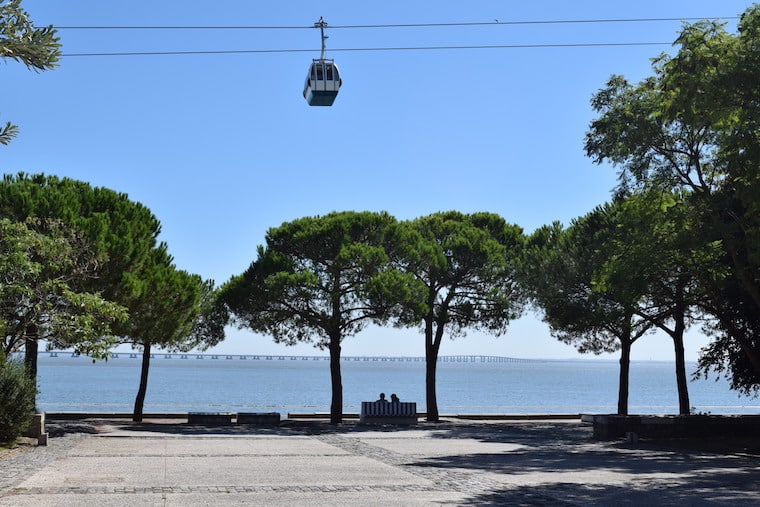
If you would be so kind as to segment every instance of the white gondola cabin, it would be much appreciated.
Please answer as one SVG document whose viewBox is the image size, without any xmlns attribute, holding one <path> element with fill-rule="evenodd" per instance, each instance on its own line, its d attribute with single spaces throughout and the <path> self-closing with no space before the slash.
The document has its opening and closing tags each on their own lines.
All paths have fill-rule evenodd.
<svg viewBox="0 0 760 507">
<path fill-rule="evenodd" d="M 310 67 L 307 75 L 303 93 L 305 99 L 310 106 L 331 106 L 336 98 L 342 82 L 338 68 L 332 59 L 325 59 L 325 42 L 328 37 L 324 33 L 327 24 L 322 17 L 313 26 L 320 29 L 321 39 L 321 51 L 319 59 L 314 59 Z"/>
<path fill-rule="evenodd" d="M 311 106 L 331 106 L 335 100 L 342 82 L 338 68 L 333 60 L 320 58 L 313 60 L 306 78 L 303 94 L 307 102 Z"/>
</svg>

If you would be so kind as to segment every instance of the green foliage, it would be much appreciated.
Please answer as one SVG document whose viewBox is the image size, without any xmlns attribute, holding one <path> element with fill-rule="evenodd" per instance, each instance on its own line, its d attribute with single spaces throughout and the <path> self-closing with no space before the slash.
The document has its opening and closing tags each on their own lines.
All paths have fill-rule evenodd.
<svg viewBox="0 0 760 507">
<path fill-rule="evenodd" d="M 21 6 L 21 0 L 8 0 L 0 4 L 0 59 L 10 59 L 22 63 L 32 70 L 37 71 L 42 71 L 54 68 L 57 64 L 60 53 L 59 39 L 56 35 L 56 30 L 51 26 L 40 28 L 34 26 L 27 13 Z M 0 129 L 0 144 L 7 145 L 19 132 L 17 127 L 9 122 Z"/>
<path fill-rule="evenodd" d="M 191 337 L 199 315 L 203 283 L 200 277 L 176 268 L 171 257 L 167 252 L 166 245 L 162 244 L 154 249 L 149 260 L 134 281 L 136 292 L 129 305 L 129 319 L 124 330 L 127 341 L 137 345 L 150 344 L 157 347 L 180 351 L 189 350 L 198 344 Z"/>
<path fill-rule="evenodd" d="M 15 176 L 5 175 L 0 184 L 0 216 L 21 222 L 30 217 L 55 218 L 84 235 L 91 242 L 93 250 L 103 260 L 98 265 L 98 276 L 90 281 L 91 288 L 101 292 L 106 298 L 116 301 L 129 296 L 133 291 L 133 278 L 147 261 L 151 251 L 156 245 L 160 227 L 158 219 L 142 204 L 129 200 L 128 195 L 100 187 L 93 187 L 87 183 L 71 179 L 42 175 L 27 175 L 22 173 Z"/>
<path fill-rule="evenodd" d="M 614 253 L 612 271 L 605 266 L 600 273 L 600 279 L 614 286 L 631 287 L 640 291 L 641 297 L 634 307 L 635 313 L 647 323 L 662 330 L 672 339 L 675 352 L 676 375 L 679 397 L 679 412 L 684 415 L 689 413 L 688 384 L 685 362 L 684 339 L 685 332 L 699 317 L 699 309 L 703 299 L 698 282 L 705 266 L 713 266 L 717 257 L 711 253 L 711 246 L 693 233 L 691 219 L 693 212 L 680 194 L 651 190 L 637 193 L 618 203 L 616 216 L 617 228 L 610 243 Z"/>
<path fill-rule="evenodd" d="M 467 329 L 478 329 L 497 334 L 503 333 L 511 320 L 519 317 L 523 308 L 524 298 L 515 276 L 524 241 L 521 229 L 505 222 L 499 215 L 487 213 L 464 214 L 452 211 L 433 214 L 402 224 L 403 232 L 395 250 L 395 263 L 398 271 L 413 276 L 419 286 L 410 294 L 419 294 L 421 299 L 409 299 L 404 302 L 415 311 L 408 314 L 413 319 L 399 324 L 415 325 L 420 323 L 424 326 L 435 323 L 438 327 L 445 328 L 451 337 L 464 335 Z"/>
<path fill-rule="evenodd" d="M 35 411 L 35 401 L 37 392 L 35 381 L 31 379 L 21 361 L 16 359 L 6 359 L 4 355 L 0 354 L 0 442 L 12 442 L 28 429 L 32 422 Z"/>
<path fill-rule="evenodd" d="M 51 26 L 40 28 L 35 27 L 29 18 L 28 14 L 21 6 L 21 0 L 8 0 L 0 6 L 0 58 L 8 58 L 22 63 L 32 70 L 50 70 L 56 66 L 60 55 L 60 48 L 59 39 L 56 35 L 56 30 Z"/>
<path fill-rule="evenodd" d="M 760 351 L 755 325 L 732 325 L 736 321 L 751 323 L 760 310 L 760 177 L 760 5 L 753 5 L 742 16 L 737 35 L 727 33 L 723 24 L 705 21 L 685 26 L 677 40 L 678 51 L 674 56 L 662 55 L 654 60 L 653 75 L 634 85 L 616 75 L 593 97 L 592 104 L 599 115 L 591 124 L 586 140 L 586 152 L 597 162 L 610 161 L 620 169 L 621 184 L 618 190 L 621 195 L 657 187 L 678 192 L 682 197 L 674 208 L 684 228 L 666 251 L 680 253 L 669 260 L 666 256 L 657 256 L 658 263 L 666 260 L 674 267 L 679 259 L 683 263 L 678 278 L 665 278 L 676 288 L 680 283 L 687 292 L 713 320 L 706 327 L 715 339 L 703 356 L 702 371 L 710 361 L 718 371 L 733 370 L 744 390 L 760 384 Z M 746 373 L 754 369 L 754 380 Z"/>
<path fill-rule="evenodd" d="M 220 302 L 218 296 L 219 292 L 216 288 L 213 280 L 201 281 L 198 313 L 189 338 L 190 348 L 197 348 L 203 350 L 218 344 L 225 339 L 225 327 L 230 318 L 228 311 L 224 305 Z"/>
<path fill-rule="evenodd" d="M 214 286 L 203 282 L 199 276 L 176 269 L 165 245 L 161 244 L 152 251 L 148 260 L 134 280 L 135 291 L 129 302 L 130 319 L 124 327 L 124 341 L 144 350 L 139 390 L 136 396 L 133 421 L 142 421 L 144 400 L 146 395 L 150 362 L 150 352 L 154 347 L 175 351 L 186 351 L 198 346 L 204 345 L 205 336 L 201 333 L 207 329 L 215 330 L 209 322 L 200 323 L 201 319 L 207 316 L 202 314 L 203 306 L 212 295 L 206 292 Z M 223 339 L 223 329 L 220 329 L 221 336 L 211 337 L 215 340 Z"/>
<path fill-rule="evenodd" d="M 269 230 L 266 236 L 266 247 L 258 247 L 258 257 L 242 275 L 235 276 L 221 288 L 219 299 L 228 309 L 239 326 L 272 335 L 277 342 L 291 345 L 301 341 L 314 343 L 318 348 L 329 348 L 332 388 L 331 421 L 338 424 L 342 419 L 342 385 L 340 369 L 341 342 L 344 338 L 360 331 L 369 322 L 382 323 L 394 313 L 395 295 L 406 292 L 405 279 L 398 273 L 391 273 L 385 245 L 396 224 L 395 219 L 386 213 L 358 212 L 335 212 L 324 216 L 302 218 Z"/>
<path fill-rule="evenodd" d="M 407 284 L 408 289 L 400 301 L 402 310 L 393 314 L 398 326 L 421 326 L 425 337 L 427 418 L 431 422 L 439 419 L 435 383 L 435 366 L 444 334 L 450 337 L 462 336 L 470 329 L 477 329 L 498 335 L 504 333 L 510 321 L 519 317 L 523 310 L 524 294 L 517 280 L 517 271 L 524 240 L 521 229 L 490 213 L 464 214 L 454 211 L 436 213 L 400 224 L 391 244 L 392 267 L 415 282 Z"/>
<path fill-rule="evenodd" d="M 18 126 L 14 125 L 9 122 L 6 122 L 6 125 L 0 129 L 0 144 L 5 145 L 9 144 L 13 138 L 17 136 L 18 132 Z"/>
<path fill-rule="evenodd" d="M 356 212 L 337 212 L 323 216 L 302 218 L 269 230 L 266 237 L 266 248 L 259 246 L 258 257 L 244 274 L 232 278 L 222 289 L 223 300 L 239 325 L 272 335 L 276 341 L 292 345 L 300 341 L 314 341 L 317 347 L 325 348 L 334 340 L 357 333 L 369 322 L 382 323 L 391 310 L 390 290 L 403 290 L 403 280 L 396 274 L 386 272 L 388 258 L 383 244 L 396 220 L 384 213 Z"/>
<path fill-rule="evenodd" d="M 721 285 L 723 297 L 715 300 L 724 307 L 712 310 L 714 314 L 719 316 L 717 321 L 705 325 L 705 330 L 714 339 L 701 351 L 695 378 L 708 377 L 712 374 L 725 377 L 729 381 L 731 388 L 748 396 L 758 396 L 760 392 L 756 363 L 758 359 L 751 355 L 760 349 L 760 315 L 745 310 L 753 304 L 747 300 L 747 295 L 738 285 L 735 279 L 729 278 Z"/>
<path fill-rule="evenodd" d="M 652 325 L 636 317 L 636 307 L 644 295 L 644 289 L 635 278 L 635 266 L 629 263 L 635 260 L 628 256 L 624 258 L 614 250 L 614 239 L 618 229 L 614 206 L 609 204 L 597 208 L 590 213 L 576 220 L 566 230 L 558 223 L 539 229 L 530 237 L 524 258 L 522 277 L 534 306 L 540 309 L 554 336 L 566 343 L 574 345 L 582 353 L 615 352 L 624 343 L 631 344 L 650 329 Z"/>
<path fill-rule="evenodd" d="M 33 336 L 38 339 L 47 339 L 55 347 L 74 347 L 77 351 L 103 357 L 113 343 L 108 340 L 112 324 L 127 319 L 124 308 L 103 298 L 98 293 L 84 291 L 80 282 L 97 275 L 98 256 L 94 254 L 87 239 L 57 220 L 28 218 L 23 224 L 0 218 L 0 313 L 0 326 L 4 329 L 2 345 L 5 355 L 21 350 L 25 342 Z"/>
<path fill-rule="evenodd" d="M 669 213 L 678 209 L 673 195 L 653 192 L 646 194 L 637 194 L 599 207 L 575 221 L 565 230 L 558 224 L 540 229 L 530 238 L 523 268 L 523 279 L 535 307 L 540 309 L 554 336 L 584 353 L 620 352 L 618 413 L 626 414 L 628 410 L 628 377 L 631 347 L 640 337 L 657 327 L 666 330 L 673 338 L 676 351 L 677 377 L 681 413 L 689 410 L 682 342 L 684 331 L 691 317 L 693 279 L 682 254 L 690 250 L 681 248 L 679 229 L 684 224 Z"/>
<path fill-rule="evenodd" d="M 160 227 L 159 222 L 145 206 L 128 200 L 128 195 L 67 178 L 61 179 L 53 176 L 20 174 L 16 176 L 6 175 L 0 183 L 0 215 L 16 222 L 32 220 L 30 228 L 44 237 L 51 232 L 43 227 L 52 221 L 63 224 L 70 236 L 60 242 L 59 251 L 64 253 L 66 244 L 75 245 L 68 263 L 49 262 L 50 258 L 39 264 L 44 267 L 34 283 L 22 282 L 20 288 L 34 289 L 35 299 L 16 299 L 26 305 L 22 313 L 11 305 L 4 309 L 5 327 L 12 330 L 6 335 L 12 338 L 7 345 L 10 351 L 24 345 L 31 374 L 35 376 L 38 340 L 45 339 L 56 346 L 69 347 L 94 358 L 106 358 L 115 340 L 113 336 L 126 336 L 137 327 L 150 327 L 145 318 L 152 294 L 145 287 L 145 270 L 150 267 Z M 131 312 L 139 307 L 143 313 L 126 318 L 125 307 Z M 166 329 L 157 323 L 156 328 Z"/>
</svg>

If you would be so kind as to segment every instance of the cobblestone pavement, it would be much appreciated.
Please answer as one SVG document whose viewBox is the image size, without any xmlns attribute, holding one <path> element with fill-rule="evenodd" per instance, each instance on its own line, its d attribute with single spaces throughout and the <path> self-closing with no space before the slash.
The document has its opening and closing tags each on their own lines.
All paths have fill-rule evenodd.
<svg viewBox="0 0 760 507">
<path fill-rule="evenodd" d="M 757 457 L 673 450 L 646 443 L 599 442 L 591 438 L 591 428 L 576 422 L 447 422 L 406 427 L 345 425 L 338 427 L 317 423 L 284 424 L 278 428 L 237 427 L 203 428 L 177 424 L 147 424 L 132 426 L 110 420 L 74 426 L 49 440 L 50 446 L 0 453 L 0 506 L 93 505 L 358 505 L 611 505 L 758 505 L 760 497 L 760 464 Z"/>
<path fill-rule="evenodd" d="M 83 434 L 71 434 L 63 438 L 51 439 L 47 447 L 29 447 L 23 446 L 0 453 L 0 498 L 17 484 L 24 480 L 53 461 L 66 455 L 84 436 Z"/>
<path fill-rule="evenodd" d="M 502 483 L 491 478 L 475 469 L 453 468 L 434 466 L 429 466 L 425 463 L 410 459 L 410 455 L 391 451 L 375 445 L 359 438 L 351 438 L 338 434 L 326 434 L 316 437 L 323 441 L 354 454 L 365 456 L 396 467 L 400 467 L 413 474 L 425 479 L 442 491 L 453 491 L 464 493 L 467 498 L 481 498 L 481 503 L 495 503 L 501 505 L 571 505 L 557 498 L 541 494 L 537 491 L 531 491 L 513 492 L 507 495 L 494 494 L 504 487 Z M 413 440 L 425 439 L 427 435 L 413 435 L 403 439 L 408 444 Z M 399 440 L 397 436 L 394 440 Z"/>
</svg>

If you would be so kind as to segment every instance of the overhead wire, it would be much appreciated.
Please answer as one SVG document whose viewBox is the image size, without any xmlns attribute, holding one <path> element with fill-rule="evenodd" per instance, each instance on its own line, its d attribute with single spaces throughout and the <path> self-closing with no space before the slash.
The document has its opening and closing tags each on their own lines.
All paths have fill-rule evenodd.
<svg viewBox="0 0 760 507">
<path fill-rule="evenodd" d="M 391 24 L 359 25 L 350 25 L 328 26 L 331 28 L 345 28 L 349 29 L 358 28 L 396 28 L 419 27 L 439 27 L 462 26 L 517 25 L 533 25 L 578 24 L 611 23 L 665 22 L 682 21 L 698 21 L 706 18 L 698 18 L 688 17 L 686 18 L 622 18 L 600 19 L 553 20 L 524 20 L 504 21 L 497 19 L 487 22 L 468 22 L 446 23 Z M 739 19 L 738 15 L 727 18 L 707 18 L 708 19 Z"/>
<path fill-rule="evenodd" d="M 706 18 L 691 17 L 643 18 L 580 19 L 572 20 L 526 20 L 504 21 L 496 19 L 492 21 L 482 22 L 417 23 L 401 24 L 334 25 L 326 25 L 331 29 L 357 29 L 390 28 L 448 27 L 469 26 L 527 25 L 556 24 L 622 23 L 659 22 L 688 21 L 695 21 L 705 19 L 739 19 L 738 15 L 728 17 Z M 100 26 L 95 25 L 89 26 L 82 25 L 80 26 L 52 26 L 57 30 L 192 30 L 230 30 L 309 29 L 314 29 L 315 25 L 281 26 L 251 25 L 179 25 L 175 26 L 165 25 L 120 25 Z"/>
<path fill-rule="evenodd" d="M 488 49 L 516 49 L 541 48 L 605 47 L 638 46 L 657 46 L 672 45 L 672 42 L 622 42 L 620 43 L 566 43 L 494 45 L 470 45 L 395 47 L 356 48 L 332 48 L 329 52 L 367 52 L 400 51 L 465 50 Z M 60 55 L 64 57 L 120 56 L 151 56 L 174 55 L 201 55 L 234 54 L 281 53 L 296 53 L 319 52 L 313 48 L 309 49 L 270 49 L 248 50 L 166 51 L 90 53 L 70 53 Z"/>
<path fill-rule="evenodd" d="M 497 19 L 486 22 L 417 23 L 405 24 L 341 25 L 328 25 L 328 29 L 372 29 L 453 27 L 476 26 L 541 25 L 609 23 L 618 23 L 685 22 L 705 19 L 707 18 L 638 18 L 555 20 L 502 21 Z M 609 42 L 607 43 L 563 43 L 517 44 L 459 45 L 350 48 L 330 48 L 331 52 L 410 51 L 507 49 L 549 48 L 607 47 L 638 46 L 656 46 L 671 45 L 673 42 Z M 314 29 L 317 25 L 308 26 L 267 26 L 257 25 L 215 26 L 211 25 L 205 26 L 180 25 L 176 26 L 148 25 L 98 26 L 53 26 L 58 30 L 279 30 Z M 296 53 L 313 52 L 313 49 L 254 49 L 250 50 L 210 50 L 164 51 L 108 52 L 91 52 L 67 53 L 60 55 L 64 57 L 155 56 L 168 55 L 209 55 L 232 54 L 283 53 Z M 739 19 L 736 16 L 717 18 L 718 19 Z"/>
</svg>

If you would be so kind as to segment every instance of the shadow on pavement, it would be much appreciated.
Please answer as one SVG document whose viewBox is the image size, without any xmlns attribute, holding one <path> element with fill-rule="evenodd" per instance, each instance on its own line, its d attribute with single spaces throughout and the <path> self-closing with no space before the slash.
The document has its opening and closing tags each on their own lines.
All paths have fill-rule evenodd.
<svg viewBox="0 0 760 507">
<path fill-rule="evenodd" d="M 695 484 L 693 488 L 674 488 L 665 482 L 655 483 L 638 483 L 625 485 L 560 483 L 550 483 L 539 486 L 523 486 L 493 491 L 469 498 L 467 502 L 474 505 L 491 506 L 517 505 L 528 506 L 627 505 L 635 506 L 644 505 L 671 505 L 675 506 L 696 505 L 733 506 L 740 505 L 757 505 L 757 493 L 735 490 L 727 491 L 721 488 L 702 490 L 702 485 Z"/>
</svg>

